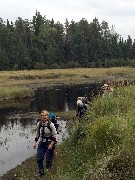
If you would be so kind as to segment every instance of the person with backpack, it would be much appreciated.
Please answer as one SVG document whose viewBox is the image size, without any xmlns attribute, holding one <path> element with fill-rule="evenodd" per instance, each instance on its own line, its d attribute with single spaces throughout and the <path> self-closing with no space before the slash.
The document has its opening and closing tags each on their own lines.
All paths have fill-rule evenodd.
<svg viewBox="0 0 135 180">
<path fill-rule="evenodd" d="M 39 176 L 43 176 L 44 174 L 44 165 L 43 167 L 44 154 L 46 157 L 46 167 L 47 169 L 51 168 L 52 164 L 53 155 L 54 155 L 55 144 L 57 143 L 56 139 L 57 135 L 57 133 L 56 129 L 54 125 L 49 119 L 49 115 L 48 111 L 45 110 L 41 112 L 41 122 L 40 120 L 37 124 L 37 131 L 35 139 L 34 148 L 35 150 L 36 148 L 38 139 L 40 139 L 37 150 L 36 159 L 37 159 L 38 169 Z"/>
<path fill-rule="evenodd" d="M 106 96 L 104 95 L 109 94 L 113 92 L 114 90 L 110 85 L 106 83 L 107 84 L 104 84 L 101 88 L 103 92 L 102 96 Z"/>
<path fill-rule="evenodd" d="M 77 100 L 76 105 L 77 103 L 77 106 L 76 113 L 77 111 L 76 116 L 78 116 L 79 118 L 83 117 L 83 116 L 86 111 L 88 107 L 87 97 L 78 97 Z"/>
<path fill-rule="evenodd" d="M 76 113 L 77 111 L 76 116 L 77 116 L 81 118 L 83 115 L 83 108 L 84 108 L 83 104 L 82 99 L 81 100 L 78 96 L 77 101 L 76 103 L 77 105 Z"/>
</svg>

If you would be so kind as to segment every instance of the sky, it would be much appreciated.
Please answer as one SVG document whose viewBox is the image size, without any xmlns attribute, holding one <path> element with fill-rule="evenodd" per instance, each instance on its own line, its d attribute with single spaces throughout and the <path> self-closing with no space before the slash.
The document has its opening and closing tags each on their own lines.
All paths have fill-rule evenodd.
<svg viewBox="0 0 135 180">
<path fill-rule="evenodd" d="M 135 37 L 135 0 L 0 0 L 0 18 L 1 18 L 5 21 L 7 20 L 15 22 L 19 16 L 20 17 L 24 20 L 26 19 L 31 20 L 33 19 L 31 18 L 35 15 L 36 9 L 42 16 L 46 16 L 46 18 L 50 20 L 53 18 L 55 22 L 59 21 L 60 23 L 64 24 L 66 19 L 66 17 L 70 23 L 72 19 L 76 22 L 80 21 L 82 18 L 86 19 L 90 24 L 95 17 L 98 19 L 99 23 L 102 23 L 102 21 L 106 21 L 110 29 L 112 25 L 113 25 L 116 32 L 118 34 L 125 39 L 127 39 L 129 34 L 134 41 Z"/>
</svg>

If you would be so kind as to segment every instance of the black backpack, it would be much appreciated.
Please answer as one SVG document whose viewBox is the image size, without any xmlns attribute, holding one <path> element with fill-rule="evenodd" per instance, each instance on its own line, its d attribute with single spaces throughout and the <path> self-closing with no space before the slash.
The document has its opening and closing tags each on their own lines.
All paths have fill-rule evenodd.
<svg viewBox="0 0 135 180">
<path fill-rule="evenodd" d="M 50 126 L 51 122 L 52 121 L 48 121 L 47 125 L 42 126 L 44 125 L 42 125 L 42 121 L 40 119 L 39 124 L 39 132 L 40 136 L 42 139 L 42 140 L 46 138 L 46 139 L 50 139 L 51 137 L 52 136 L 48 137 L 45 137 L 44 132 L 44 128 L 43 129 L 40 133 L 41 126 L 42 127 L 46 127 L 52 132 L 52 130 Z"/>
<path fill-rule="evenodd" d="M 58 130 L 59 125 L 56 120 L 56 123 L 55 121 L 53 122 L 50 120 L 49 120 L 46 126 L 43 127 L 47 127 L 52 133 L 52 128 L 51 130 L 50 124 L 53 123 L 55 127 L 57 132 L 58 133 L 59 133 Z M 40 132 L 40 128 L 42 127 L 42 121 L 40 119 L 39 130 Z"/>
<path fill-rule="evenodd" d="M 50 120 L 49 120 L 46 126 L 43 127 L 47 127 L 52 133 L 52 130 L 50 126 L 51 122 Z M 42 124 L 42 121 L 39 121 L 40 125 L 39 123 L 39 131 L 42 126 L 43 128 Z"/>
</svg>

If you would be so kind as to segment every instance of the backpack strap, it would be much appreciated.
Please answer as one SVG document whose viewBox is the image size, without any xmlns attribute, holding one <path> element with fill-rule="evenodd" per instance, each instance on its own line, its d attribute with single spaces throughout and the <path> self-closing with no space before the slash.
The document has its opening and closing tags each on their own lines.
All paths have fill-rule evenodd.
<svg viewBox="0 0 135 180">
<path fill-rule="evenodd" d="M 52 133 L 52 130 L 50 126 L 51 122 L 50 120 L 49 120 L 46 126 L 43 127 L 47 127 Z M 40 128 L 44 126 L 42 126 L 42 121 L 40 121 L 39 124 L 39 130 L 40 132 Z"/>
<path fill-rule="evenodd" d="M 47 124 L 47 128 L 52 132 L 52 130 L 50 126 L 51 122 L 50 119 Z"/>
<path fill-rule="evenodd" d="M 47 127 L 52 133 L 52 130 L 50 126 L 51 122 L 50 119 L 47 124 L 48 125 L 42 126 L 42 121 L 39 122 L 39 137 L 40 135 L 40 128 L 43 127 L 42 134 L 41 135 L 42 139 L 46 138 L 44 135 L 44 128 Z"/>
</svg>

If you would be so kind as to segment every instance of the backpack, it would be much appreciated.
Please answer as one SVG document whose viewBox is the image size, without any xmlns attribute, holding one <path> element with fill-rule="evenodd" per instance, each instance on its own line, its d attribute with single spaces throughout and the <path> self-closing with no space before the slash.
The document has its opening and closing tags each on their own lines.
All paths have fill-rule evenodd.
<svg viewBox="0 0 135 180">
<path fill-rule="evenodd" d="M 47 139 L 49 139 L 53 136 L 47 137 L 45 137 L 44 132 L 44 127 L 47 127 L 52 133 L 52 130 L 50 126 L 51 122 L 52 121 L 48 121 L 47 125 L 42 126 L 42 121 L 40 119 L 39 124 L 39 133 L 38 131 L 40 138 L 41 136 L 42 140 L 46 138 Z M 41 127 L 43 127 L 43 128 L 40 132 Z"/>
<path fill-rule="evenodd" d="M 43 127 L 47 127 L 52 133 L 52 130 L 50 126 L 51 122 L 50 120 L 49 120 L 46 126 Z M 39 124 L 39 130 L 42 126 L 42 121 L 40 119 Z"/>
<path fill-rule="evenodd" d="M 52 112 L 50 113 L 49 114 L 49 118 L 52 123 L 56 123 L 57 122 L 55 114 Z"/>
<path fill-rule="evenodd" d="M 58 130 L 59 124 L 57 122 L 56 117 L 54 113 L 50 113 L 49 116 L 49 120 L 46 126 L 43 127 L 47 127 L 52 133 L 52 130 L 50 126 L 51 122 L 53 123 L 56 129 L 57 133 L 59 133 Z M 40 121 L 39 127 L 39 131 L 42 126 L 42 122 L 40 119 L 39 123 Z"/>
<path fill-rule="evenodd" d="M 57 132 L 58 132 L 59 123 L 58 125 L 57 120 L 55 115 L 52 111 L 50 114 L 49 112 L 49 120 L 53 123 L 55 127 Z"/>
</svg>

